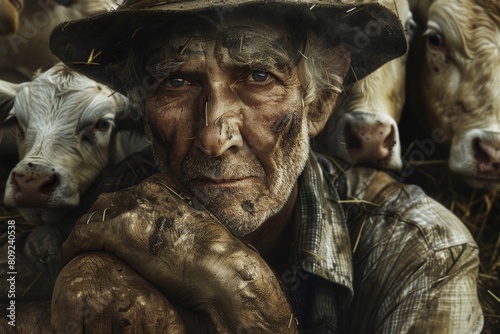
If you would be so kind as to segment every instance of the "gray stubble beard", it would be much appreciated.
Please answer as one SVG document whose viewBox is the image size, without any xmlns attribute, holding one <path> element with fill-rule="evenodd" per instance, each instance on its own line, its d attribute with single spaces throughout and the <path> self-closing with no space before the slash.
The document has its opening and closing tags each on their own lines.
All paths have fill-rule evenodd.
<svg viewBox="0 0 500 334">
<path fill-rule="evenodd" d="M 190 170 L 199 175 L 202 168 L 207 168 L 207 163 L 194 163 L 195 168 L 184 166 L 192 164 L 193 160 L 183 162 L 181 175 L 175 175 L 160 157 L 157 145 L 153 142 L 152 146 L 153 156 L 160 171 L 174 175 L 194 196 L 208 210 L 236 237 L 242 237 L 256 230 L 268 219 L 281 210 L 287 201 L 296 182 L 306 163 L 309 153 L 309 139 L 306 125 L 302 124 L 302 128 L 297 135 L 294 142 L 283 148 L 283 152 L 287 151 L 286 158 L 282 159 L 282 165 L 278 167 L 277 176 L 273 179 L 278 179 L 279 183 L 264 193 L 251 195 L 236 191 L 223 192 L 219 191 L 207 192 L 199 189 L 190 182 Z M 239 205 L 228 207 L 228 196 L 232 194 L 235 202 L 239 201 Z"/>
</svg>

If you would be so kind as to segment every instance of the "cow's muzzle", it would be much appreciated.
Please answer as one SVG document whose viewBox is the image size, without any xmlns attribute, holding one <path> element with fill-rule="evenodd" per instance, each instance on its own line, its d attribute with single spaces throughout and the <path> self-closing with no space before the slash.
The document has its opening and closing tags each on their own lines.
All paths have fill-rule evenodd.
<svg viewBox="0 0 500 334">
<path fill-rule="evenodd" d="M 12 171 L 7 186 L 7 192 L 11 193 L 5 200 L 6 204 L 18 207 L 43 207 L 48 206 L 55 191 L 61 182 L 61 177 L 54 167 L 29 162 L 24 164 L 18 164 Z"/>
<path fill-rule="evenodd" d="M 489 182 L 474 182 L 483 185 L 474 187 L 479 188 L 496 188 L 500 187 L 500 132 L 481 129 L 475 129 L 468 132 L 460 138 L 453 141 L 450 156 L 449 165 L 451 171 L 461 174 L 477 181 L 481 180 Z"/>
</svg>

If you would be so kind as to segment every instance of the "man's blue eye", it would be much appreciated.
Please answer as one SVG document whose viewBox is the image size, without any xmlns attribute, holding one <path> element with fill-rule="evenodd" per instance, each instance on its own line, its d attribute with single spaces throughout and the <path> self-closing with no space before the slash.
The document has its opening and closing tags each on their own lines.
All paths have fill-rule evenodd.
<svg viewBox="0 0 500 334">
<path fill-rule="evenodd" d="M 258 82 L 262 82 L 268 79 L 269 77 L 269 73 L 263 70 L 255 70 L 252 72 L 252 76 L 253 80 L 257 81 Z"/>
<path fill-rule="evenodd" d="M 174 87 L 179 87 L 183 86 L 186 82 L 183 78 L 179 77 L 170 77 L 168 80 L 171 86 Z"/>
</svg>

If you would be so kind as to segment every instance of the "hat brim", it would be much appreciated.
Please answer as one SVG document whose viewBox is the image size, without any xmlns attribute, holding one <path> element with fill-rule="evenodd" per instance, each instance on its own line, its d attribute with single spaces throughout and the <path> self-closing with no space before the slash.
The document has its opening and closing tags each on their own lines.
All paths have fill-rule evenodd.
<svg viewBox="0 0 500 334">
<path fill-rule="evenodd" d="M 234 9 L 248 7 L 250 16 L 253 6 L 265 6 L 266 10 L 289 8 L 301 22 L 305 22 L 321 33 L 327 44 L 332 45 L 341 44 L 351 52 L 351 69 L 343 82 L 347 85 L 363 78 L 387 62 L 403 55 L 407 52 L 407 43 L 402 25 L 398 17 L 385 7 L 375 3 L 371 3 L 354 6 L 343 4 L 336 0 L 327 1 L 313 0 L 306 3 L 287 0 L 245 0 L 235 1 L 225 0 L 199 1 L 195 0 L 169 3 L 138 9 L 120 9 L 87 18 L 63 23 L 57 26 L 52 32 L 49 43 L 50 50 L 63 62 L 70 67 L 98 81 L 108 85 L 117 91 L 124 92 L 118 73 L 118 66 L 124 58 L 131 42 L 140 28 L 157 19 L 164 19 L 181 14 L 194 14 L 209 11 L 216 11 L 220 18 Z"/>
</svg>

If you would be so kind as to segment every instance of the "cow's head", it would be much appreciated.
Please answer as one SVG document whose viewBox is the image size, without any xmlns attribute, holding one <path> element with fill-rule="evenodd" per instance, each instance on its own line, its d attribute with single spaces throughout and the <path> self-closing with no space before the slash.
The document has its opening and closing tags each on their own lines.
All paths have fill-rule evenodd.
<svg viewBox="0 0 500 334">
<path fill-rule="evenodd" d="M 324 150 L 352 164 L 363 165 L 394 170 L 400 169 L 402 165 L 399 135 L 397 123 L 400 118 L 405 101 L 405 79 L 406 55 L 387 63 L 363 79 L 346 87 L 339 104 L 320 137 L 318 138 L 317 149 Z M 408 0 L 379 0 L 378 2 L 389 8 L 398 15 L 402 23 L 407 29 L 407 38 L 410 39 L 410 34 L 413 23 Z M 365 43 L 369 43 L 371 29 L 376 29 L 378 23 L 375 19 L 373 22 L 367 22 L 365 31 L 359 31 L 359 39 Z M 369 2 L 372 0 L 356 0 L 355 2 Z M 354 52 L 364 52 L 360 46 L 360 50 L 354 50 Z"/>
<path fill-rule="evenodd" d="M 24 0 L 0 0 L 0 36 L 4 36 L 18 32 L 19 24 L 19 17 L 24 5 Z"/>
<path fill-rule="evenodd" d="M 17 126 L 17 142 L 20 161 L 10 174 L 7 182 L 4 199 L 5 205 L 17 207 L 28 221 L 39 223 L 56 222 L 67 210 L 79 204 L 80 196 L 94 180 L 100 171 L 106 167 L 112 156 L 110 149 L 114 144 L 113 127 L 117 118 L 122 116 L 127 104 L 126 99 L 109 88 L 73 71 L 63 65 L 58 64 L 46 72 L 34 78 L 33 81 L 20 84 L 12 84 L 0 81 L 0 105 L 3 118 L 15 122 Z"/>
<path fill-rule="evenodd" d="M 420 80 L 420 93 L 427 124 L 433 129 L 441 129 L 445 135 L 446 143 L 450 150 L 449 165 L 451 171 L 463 175 L 468 183 L 477 188 L 500 189 L 500 2 L 496 0 L 434 0 L 428 8 L 420 8 L 419 17 L 426 28 L 422 45 Z"/>
</svg>

